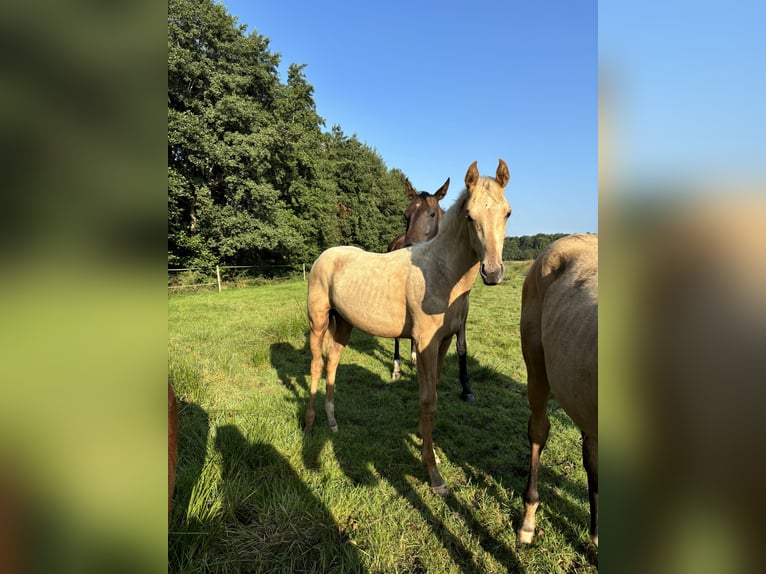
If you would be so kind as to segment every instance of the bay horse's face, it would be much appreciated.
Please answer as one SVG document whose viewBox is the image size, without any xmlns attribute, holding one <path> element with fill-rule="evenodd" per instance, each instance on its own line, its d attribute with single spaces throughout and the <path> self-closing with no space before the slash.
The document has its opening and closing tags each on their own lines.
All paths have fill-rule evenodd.
<svg viewBox="0 0 766 574">
<path fill-rule="evenodd" d="M 411 201 L 405 212 L 406 224 L 406 232 L 404 240 L 405 246 L 430 240 L 435 236 L 444 213 L 439 203 L 446 193 L 450 182 L 449 177 L 440 189 L 433 194 L 426 192 L 416 192 L 407 179 L 405 182 L 407 194 Z"/>
<path fill-rule="evenodd" d="M 465 182 L 469 194 L 465 206 L 465 214 L 468 224 L 471 245 L 480 260 L 480 273 L 485 284 L 494 285 L 501 283 L 503 279 L 504 269 L 502 255 L 507 221 L 511 213 L 511 208 L 504 195 L 504 190 L 510 178 L 509 170 L 504 160 L 500 159 L 495 178 L 480 177 L 476 160 L 472 163 L 467 172 Z"/>
</svg>

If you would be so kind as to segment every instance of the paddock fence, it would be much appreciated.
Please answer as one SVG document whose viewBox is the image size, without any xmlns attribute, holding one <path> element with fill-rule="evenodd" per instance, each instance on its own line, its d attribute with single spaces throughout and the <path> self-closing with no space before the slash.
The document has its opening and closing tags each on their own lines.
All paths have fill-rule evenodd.
<svg viewBox="0 0 766 574">
<path fill-rule="evenodd" d="M 289 265 L 237 266 L 218 265 L 203 267 L 168 268 L 168 288 L 169 294 L 176 293 L 216 290 L 220 292 L 225 289 L 271 284 L 288 279 L 302 278 L 305 282 L 311 265 L 304 263 Z M 504 263 L 508 273 L 513 269 L 526 274 L 533 260 L 518 261 L 507 259 Z"/>
<path fill-rule="evenodd" d="M 220 292 L 224 289 L 242 287 L 272 283 L 276 281 L 301 277 L 305 282 L 308 270 L 305 263 L 295 265 L 265 265 L 261 266 L 221 265 L 202 267 L 168 268 L 168 287 L 169 293 L 212 290 Z"/>
</svg>

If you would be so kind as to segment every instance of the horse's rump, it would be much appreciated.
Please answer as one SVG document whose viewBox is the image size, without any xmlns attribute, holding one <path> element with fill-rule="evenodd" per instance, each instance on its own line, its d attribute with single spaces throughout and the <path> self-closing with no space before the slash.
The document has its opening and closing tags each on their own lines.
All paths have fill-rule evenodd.
<svg viewBox="0 0 766 574">
<path fill-rule="evenodd" d="M 522 328 L 531 340 L 527 344 L 526 352 L 543 352 L 546 373 L 552 392 L 559 403 L 579 427 L 597 437 L 597 372 L 598 313 L 597 306 L 598 274 L 598 240 L 596 235 L 575 235 L 563 238 L 553 243 L 534 263 L 525 282 L 523 293 Z"/>
</svg>

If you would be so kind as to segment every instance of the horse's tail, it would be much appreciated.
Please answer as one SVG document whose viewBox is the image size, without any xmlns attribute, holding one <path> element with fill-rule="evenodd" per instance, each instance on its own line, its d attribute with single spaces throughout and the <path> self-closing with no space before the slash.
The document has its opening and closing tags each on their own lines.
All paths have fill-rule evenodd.
<svg viewBox="0 0 766 574">
<path fill-rule="evenodd" d="M 323 340 L 322 351 L 325 357 L 327 357 L 330 346 L 334 341 L 334 335 L 336 330 L 337 324 L 336 315 L 334 310 L 330 310 L 329 317 L 328 327 L 325 332 Z"/>
</svg>

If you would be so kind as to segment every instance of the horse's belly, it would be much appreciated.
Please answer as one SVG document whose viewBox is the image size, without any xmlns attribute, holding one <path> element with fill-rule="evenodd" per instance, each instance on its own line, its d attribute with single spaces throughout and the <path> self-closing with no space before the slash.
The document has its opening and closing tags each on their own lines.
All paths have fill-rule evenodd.
<svg viewBox="0 0 766 574">
<path fill-rule="evenodd" d="M 387 291 L 378 284 L 371 287 L 367 285 L 365 289 L 345 289 L 340 293 L 335 293 L 331 301 L 331 306 L 356 328 L 375 336 L 391 338 L 409 336 L 411 328 L 407 319 L 407 315 L 403 297 L 395 298 Z"/>
</svg>

